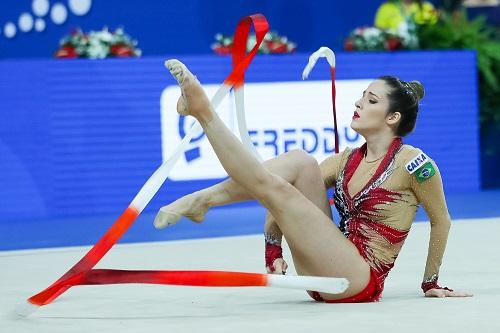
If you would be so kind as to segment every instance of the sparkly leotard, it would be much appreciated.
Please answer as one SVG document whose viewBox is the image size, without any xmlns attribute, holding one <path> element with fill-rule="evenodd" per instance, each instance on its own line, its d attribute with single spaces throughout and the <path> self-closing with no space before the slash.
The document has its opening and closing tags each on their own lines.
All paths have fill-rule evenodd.
<svg viewBox="0 0 500 333">
<path fill-rule="evenodd" d="M 384 286 L 384 282 L 396 259 L 407 236 L 419 205 L 422 203 L 431 221 L 431 237 L 424 280 L 437 279 L 439 269 L 446 244 L 450 221 L 443 192 L 441 176 L 434 162 L 429 159 L 435 171 L 428 179 L 418 181 L 404 166 L 422 152 L 418 148 L 403 144 L 401 138 L 395 138 L 383 160 L 371 162 L 365 162 L 366 144 L 353 150 L 348 149 L 321 162 L 321 168 L 327 188 L 335 187 L 334 202 L 341 218 L 339 228 L 348 239 L 354 243 L 360 253 L 367 262 L 376 278 L 377 292 L 370 300 L 375 301 L 380 299 Z"/>
</svg>

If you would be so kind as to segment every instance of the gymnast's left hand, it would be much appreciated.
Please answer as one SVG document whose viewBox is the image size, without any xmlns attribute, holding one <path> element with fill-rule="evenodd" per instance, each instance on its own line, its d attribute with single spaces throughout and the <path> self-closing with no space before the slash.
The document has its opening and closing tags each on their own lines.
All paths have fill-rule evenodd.
<svg viewBox="0 0 500 333">
<path fill-rule="evenodd" d="M 471 297 L 474 295 L 466 292 L 452 291 L 451 291 L 444 289 L 433 288 L 425 292 L 425 297 L 435 297 L 439 298 L 452 297 Z"/>
</svg>

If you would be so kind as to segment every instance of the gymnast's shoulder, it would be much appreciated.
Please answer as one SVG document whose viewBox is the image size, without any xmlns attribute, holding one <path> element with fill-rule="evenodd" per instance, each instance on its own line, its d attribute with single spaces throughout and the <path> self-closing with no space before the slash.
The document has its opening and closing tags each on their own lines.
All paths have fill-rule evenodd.
<svg viewBox="0 0 500 333">
<path fill-rule="evenodd" d="M 420 168 L 422 165 L 428 162 L 432 163 L 435 167 L 435 161 L 429 156 L 420 148 L 407 144 L 403 144 L 400 149 L 396 155 L 396 163 L 400 166 L 404 167 L 408 171 L 412 174 L 411 170 Z"/>
</svg>

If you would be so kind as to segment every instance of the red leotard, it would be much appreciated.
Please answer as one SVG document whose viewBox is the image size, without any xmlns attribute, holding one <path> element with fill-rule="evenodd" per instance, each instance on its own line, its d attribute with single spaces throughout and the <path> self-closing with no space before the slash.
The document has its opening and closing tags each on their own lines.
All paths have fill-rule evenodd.
<svg viewBox="0 0 500 333">
<path fill-rule="evenodd" d="M 365 161 L 366 144 L 353 150 L 347 149 L 340 154 L 331 157 L 320 164 L 327 187 L 335 187 L 334 203 L 341 217 L 339 228 L 348 239 L 352 241 L 371 268 L 371 278 L 365 289 L 357 295 L 337 302 L 356 302 L 379 301 L 383 290 L 385 279 L 392 268 L 413 222 L 419 203 L 423 204 L 431 220 L 431 240 L 424 279 L 437 275 L 446 243 L 450 221 L 445 201 L 440 173 L 434 162 L 429 159 L 435 171 L 428 179 L 417 181 L 415 174 L 412 174 L 404 167 L 422 152 L 414 147 L 403 144 L 401 138 L 395 138 L 384 158 L 380 161 L 369 162 Z M 316 299 L 319 294 L 311 295 Z"/>
</svg>

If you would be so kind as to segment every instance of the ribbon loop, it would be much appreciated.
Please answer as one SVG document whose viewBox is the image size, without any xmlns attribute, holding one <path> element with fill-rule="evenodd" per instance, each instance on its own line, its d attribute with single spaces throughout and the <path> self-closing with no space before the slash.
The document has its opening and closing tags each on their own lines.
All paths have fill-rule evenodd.
<svg viewBox="0 0 500 333">
<path fill-rule="evenodd" d="M 326 58 L 330 66 L 330 67 L 334 68 L 336 64 L 335 55 L 333 51 L 330 48 L 326 47 L 320 47 L 319 49 L 312 54 L 309 58 L 309 59 L 308 63 L 304 69 L 302 74 L 302 78 L 303 80 L 307 79 L 309 74 L 314 67 L 316 63 L 319 58 L 324 57 Z"/>
<path fill-rule="evenodd" d="M 226 84 L 237 88 L 243 84 L 244 80 L 244 72 L 256 54 L 263 40 L 269 29 L 268 23 L 265 17 L 261 14 L 255 14 L 243 18 L 239 23 L 235 31 L 232 55 L 232 59 L 233 71 L 224 82 Z M 256 36 L 256 43 L 247 55 L 246 51 L 251 22 L 253 24 Z"/>
</svg>

